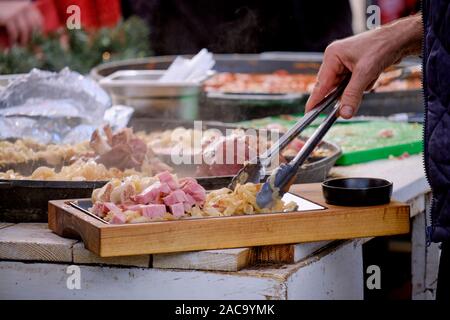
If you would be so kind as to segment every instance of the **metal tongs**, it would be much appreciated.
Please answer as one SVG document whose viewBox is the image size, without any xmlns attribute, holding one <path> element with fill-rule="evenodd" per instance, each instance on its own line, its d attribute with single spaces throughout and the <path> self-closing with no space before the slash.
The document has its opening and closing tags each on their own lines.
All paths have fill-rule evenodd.
<svg viewBox="0 0 450 320">
<path fill-rule="evenodd" d="M 265 171 L 265 168 L 270 164 L 273 157 L 278 154 L 324 111 L 334 103 L 334 108 L 324 121 L 308 140 L 303 147 L 291 162 L 279 166 L 266 181 L 257 195 L 257 203 L 260 208 L 270 207 L 273 203 L 274 199 L 281 197 L 288 191 L 295 179 L 299 168 L 309 156 L 325 135 L 338 117 L 340 104 L 338 100 L 342 94 L 350 79 L 351 75 L 347 75 L 337 88 L 330 93 L 309 112 L 307 113 L 270 148 L 267 152 L 248 163 L 241 169 L 233 179 L 229 186 L 233 191 L 237 184 L 243 184 L 248 182 L 259 183 Z"/>
</svg>

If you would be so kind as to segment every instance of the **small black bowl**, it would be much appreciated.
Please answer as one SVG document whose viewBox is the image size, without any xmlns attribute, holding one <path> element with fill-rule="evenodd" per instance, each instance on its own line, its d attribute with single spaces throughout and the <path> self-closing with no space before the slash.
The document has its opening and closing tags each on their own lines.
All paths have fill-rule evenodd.
<svg viewBox="0 0 450 320">
<path fill-rule="evenodd" d="M 390 202 L 393 186 L 392 182 L 383 179 L 373 178 L 338 178 L 336 179 L 331 179 L 323 182 L 322 185 L 323 194 L 325 199 L 328 204 L 342 206 L 370 206 L 386 204 Z"/>
</svg>

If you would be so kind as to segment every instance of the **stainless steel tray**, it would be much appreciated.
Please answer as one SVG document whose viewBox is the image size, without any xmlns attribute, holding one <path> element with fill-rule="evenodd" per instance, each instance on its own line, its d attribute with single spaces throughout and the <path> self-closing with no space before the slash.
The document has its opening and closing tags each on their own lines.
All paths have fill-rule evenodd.
<svg viewBox="0 0 450 320">
<path fill-rule="evenodd" d="M 120 97 L 141 98 L 147 97 L 150 98 L 179 98 L 197 95 L 201 89 L 201 83 L 176 82 L 172 83 L 161 83 L 157 81 L 164 73 L 164 70 L 125 70 L 121 71 L 117 71 L 103 78 L 99 81 L 100 85 L 112 94 Z"/>
</svg>

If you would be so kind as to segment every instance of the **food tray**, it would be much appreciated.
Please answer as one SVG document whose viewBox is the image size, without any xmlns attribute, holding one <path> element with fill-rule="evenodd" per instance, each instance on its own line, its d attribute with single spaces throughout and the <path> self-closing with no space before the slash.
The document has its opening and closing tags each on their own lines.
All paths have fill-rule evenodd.
<svg viewBox="0 0 450 320">
<path fill-rule="evenodd" d="M 121 225 L 107 224 L 100 220 L 71 205 L 67 200 L 49 202 L 49 228 L 59 236 L 82 239 L 86 248 L 98 255 L 105 257 L 215 249 L 219 249 L 318 241 L 403 234 L 409 232 L 409 206 L 392 200 L 391 204 L 368 207 L 344 207 L 325 205 L 320 184 L 292 186 L 291 193 L 304 199 L 309 203 L 315 203 L 318 207 L 302 212 L 277 213 L 190 219 Z"/>
</svg>

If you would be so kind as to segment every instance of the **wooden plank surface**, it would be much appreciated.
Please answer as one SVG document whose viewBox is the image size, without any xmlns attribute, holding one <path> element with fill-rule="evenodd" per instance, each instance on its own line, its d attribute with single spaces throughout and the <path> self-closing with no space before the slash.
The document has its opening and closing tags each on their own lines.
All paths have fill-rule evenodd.
<svg viewBox="0 0 450 320">
<path fill-rule="evenodd" d="M 62 238 L 54 234 L 48 228 L 46 223 L 20 223 L 6 228 L 0 229 L 0 259 L 15 260 L 49 261 L 62 262 L 72 262 L 72 246 L 78 241 L 69 239 Z"/>
<path fill-rule="evenodd" d="M 274 245 L 255 247 L 231 249 L 211 250 L 153 255 L 153 267 L 167 269 L 184 269 L 199 270 L 222 271 L 237 271 L 255 264 L 276 263 L 292 264 L 300 261 L 306 258 L 325 247 L 331 241 L 314 242 L 297 244 Z"/>
<path fill-rule="evenodd" d="M 82 242 L 77 242 L 73 247 L 73 262 L 77 264 L 97 264 L 117 266 L 141 267 L 146 268 L 150 267 L 151 257 L 150 255 L 142 255 L 119 257 L 110 257 L 102 258 L 88 250 L 87 250 Z"/>
<path fill-rule="evenodd" d="M 252 246 L 261 246 L 305 242 L 389 235 L 405 233 L 409 232 L 409 206 L 394 201 L 387 205 L 367 207 L 343 207 L 326 205 L 322 196 L 320 184 L 293 186 L 291 192 L 297 193 L 306 198 L 328 207 L 326 210 L 307 212 L 296 212 L 276 214 L 235 216 L 219 218 L 191 219 L 179 221 L 169 221 L 128 225 L 110 225 L 104 224 L 80 211 L 65 205 L 63 201 L 51 201 L 49 213 L 49 225 L 56 233 L 64 235 L 68 230 L 78 232 L 88 248 L 102 257 L 113 256 L 177 252 L 213 249 L 236 248 Z"/>
<path fill-rule="evenodd" d="M 258 266 L 235 272 L 213 272 L 180 270 L 128 268 L 118 267 L 80 266 L 80 289 L 69 289 L 67 285 L 71 283 L 72 272 L 68 272 L 68 268 L 74 267 L 69 264 L 39 263 L 27 263 L 7 261 L 0 261 L 0 297 L 7 299 L 221 299 L 225 300 L 242 299 L 298 299 L 302 298 L 327 299 L 362 299 L 364 280 L 363 275 L 361 246 L 355 245 L 355 241 L 347 241 L 340 245 L 326 248 L 318 255 L 296 264 L 285 265 L 281 268 L 277 265 Z"/>
<path fill-rule="evenodd" d="M 294 244 L 273 245 L 257 247 L 252 248 L 254 257 L 252 260 L 258 263 L 296 263 L 306 258 L 327 246 L 331 241 L 316 241 L 314 242 L 310 242 Z"/>
<path fill-rule="evenodd" d="M 280 245 L 273 245 L 253 247 L 253 254 L 254 256 L 253 260 L 258 263 L 294 263 L 294 246 L 289 244 L 282 244 Z"/>
<path fill-rule="evenodd" d="M 0 222 L 0 229 L 1 229 L 12 226 L 13 225 L 15 224 L 12 223 Z"/>
<path fill-rule="evenodd" d="M 256 263 L 295 263 L 315 252 L 318 248 L 322 247 L 329 242 L 316 242 L 291 245 L 276 245 L 263 247 L 259 247 L 201 251 L 166 254 L 158 254 L 153 257 L 153 267 L 164 269 L 175 269 L 221 271 L 237 271 L 250 266 Z M 118 266 L 141 267 L 148 268 L 151 264 L 151 255 L 143 255 L 119 257 L 109 257 L 103 258 L 86 249 L 82 242 L 77 242 L 72 246 L 73 263 L 91 265 L 105 265 Z M 48 237 L 45 224 L 41 224 L 42 228 L 38 232 L 45 235 L 40 242 L 35 243 L 44 249 L 54 242 L 54 236 Z M 47 261 L 46 256 L 34 256 L 34 261 Z M 13 223 L 0 223 L 0 229 L 13 226 Z M 67 256 L 56 256 L 53 261 L 57 261 L 58 257 L 62 257 L 62 262 L 67 262 Z M 15 238 L 12 242 L 17 243 L 19 239 Z M 29 260 L 22 255 L 21 260 Z M 19 228 L 23 231 L 23 225 Z M 16 236 L 20 234 L 13 232 Z M 28 235 L 28 232 L 22 234 Z"/>
<path fill-rule="evenodd" d="M 190 252 L 167 254 L 157 254 L 153 255 L 153 268 L 172 269 L 210 270 L 213 271 L 237 271 L 252 264 L 252 248 L 235 248 L 237 249 L 215 250 L 207 250 L 195 252 Z"/>
</svg>

